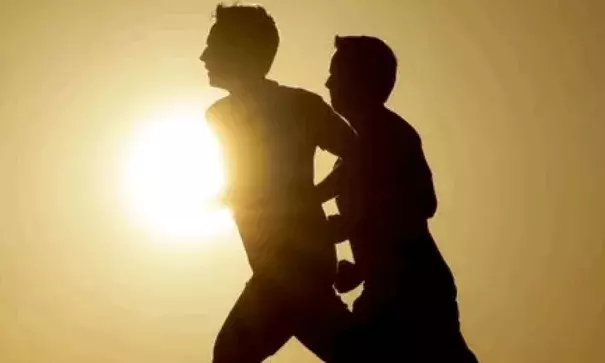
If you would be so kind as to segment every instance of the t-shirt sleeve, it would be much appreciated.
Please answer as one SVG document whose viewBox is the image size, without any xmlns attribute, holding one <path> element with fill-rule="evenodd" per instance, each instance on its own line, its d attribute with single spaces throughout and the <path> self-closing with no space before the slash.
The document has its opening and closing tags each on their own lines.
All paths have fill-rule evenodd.
<svg viewBox="0 0 605 363">
<path fill-rule="evenodd" d="M 432 218 L 436 212 L 437 206 L 437 198 L 434 186 L 432 173 L 425 156 L 421 139 L 416 133 L 410 135 L 400 144 L 401 152 L 399 160 L 401 173 L 400 177 L 403 182 L 401 186 L 404 190 L 405 202 L 410 203 L 417 212 L 421 213 L 423 218 Z"/>
<path fill-rule="evenodd" d="M 351 127 L 338 115 L 331 108 L 320 96 L 314 95 L 310 95 L 305 105 L 306 111 L 309 116 L 308 123 L 312 131 L 316 145 L 322 149 L 340 157 L 346 157 L 350 155 L 357 146 L 357 136 Z"/>
</svg>

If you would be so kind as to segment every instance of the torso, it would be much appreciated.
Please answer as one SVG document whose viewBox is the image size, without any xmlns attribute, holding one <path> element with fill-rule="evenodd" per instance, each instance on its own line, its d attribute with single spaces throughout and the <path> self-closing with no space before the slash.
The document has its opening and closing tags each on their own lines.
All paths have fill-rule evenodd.
<svg viewBox="0 0 605 363">
<path fill-rule="evenodd" d="M 221 101 L 220 120 L 214 127 L 223 145 L 227 176 L 227 184 L 230 189 L 228 200 L 241 235 L 253 272 L 285 276 L 285 271 L 297 271 L 301 273 L 320 274 L 332 279 L 336 262 L 334 247 L 328 243 L 325 228 L 325 216 L 320 202 L 314 198 L 314 158 L 316 146 L 309 124 L 299 101 L 307 95 L 305 91 L 279 86 L 273 83 L 269 83 L 245 100 L 230 97 Z"/>
<path fill-rule="evenodd" d="M 367 279 L 380 282 L 386 279 L 395 278 L 404 265 L 409 265 L 416 259 L 440 261 L 441 257 L 438 250 L 428 244 L 433 244 L 428 228 L 427 215 L 418 210 L 416 202 L 422 190 L 425 195 L 419 197 L 426 199 L 428 204 L 434 195 L 431 173 L 424 156 L 418 134 L 407 122 L 391 112 L 385 112 L 380 121 L 382 126 L 374 129 L 371 134 L 359 134 L 364 155 L 358 175 L 358 180 L 348 181 L 343 185 L 342 194 L 337 199 L 337 204 L 342 215 L 346 218 L 351 215 L 358 219 L 350 239 L 351 246 L 355 259 Z M 427 253 L 417 254 L 424 249 Z"/>
</svg>

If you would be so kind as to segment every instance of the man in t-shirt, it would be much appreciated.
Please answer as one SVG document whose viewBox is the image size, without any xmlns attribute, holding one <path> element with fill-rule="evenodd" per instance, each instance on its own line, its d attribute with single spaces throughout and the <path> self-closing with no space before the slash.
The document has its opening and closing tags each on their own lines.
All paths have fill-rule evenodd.
<svg viewBox="0 0 605 363">
<path fill-rule="evenodd" d="M 343 158 L 351 157 L 357 141 L 355 133 L 319 96 L 304 90 L 282 86 L 266 78 L 277 50 L 279 39 L 276 23 L 261 6 L 227 6 L 219 5 L 216 10 L 215 22 L 207 38 L 207 45 L 201 57 L 206 67 L 211 85 L 228 91 L 229 95 L 215 103 L 208 111 L 207 118 L 222 145 L 227 177 L 226 203 L 232 210 L 253 274 L 225 322 L 215 342 L 213 362 L 261 362 L 273 354 L 293 335 L 323 360 L 328 362 L 344 358 L 337 353 L 350 323 L 351 315 L 332 288 L 336 271 L 336 253 L 327 231 L 327 221 L 314 185 L 314 157 L 317 146 Z"/>
<path fill-rule="evenodd" d="M 338 241 L 349 237 L 355 264 L 341 262 L 336 286 L 341 290 L 349 290 L 364 280 L 364 290 L 354 304 L 353 312 L 357 322 L 356 346 L 360 348 L 360 354 L 369 354 L 366 361 L 446 362 L 477 363 L 476 358 L 467 345 L 460 330 L 457 294 L 454 278 L 429 231 L 428 221 L 436 213 L 437 203 L 431 171 L 424 154 L 420 136 L 411 125 L 385 105 L 395 84 L 398 61 L 391 49 L 377 37 L 336 37 L 336 52 L 333 57 L 327 83 L 333 108 L 346 118 L 358 134 L 361 154 L 352 164 L 347 158 L 338 163 L 334 172 L 318 185 L 319 193 L 325 201 L 335 195 L 341 216 L 333 225 L 345 230 L 333 234 Z"/>
</svg>

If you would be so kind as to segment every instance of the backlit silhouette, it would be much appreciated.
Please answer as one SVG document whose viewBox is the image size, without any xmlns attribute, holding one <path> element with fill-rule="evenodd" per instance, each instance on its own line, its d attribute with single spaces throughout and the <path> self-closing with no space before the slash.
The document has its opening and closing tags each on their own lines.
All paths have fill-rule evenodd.
<svg viewBox="0 0 605 363">
<path fill-rule="evenodd" d="M 365 361 L 385 362 L 394 361 L 425 362 L 476 362 L 474 355 L 467 347 L 460 331 L 454 279 L 430 234 L 427 221 L 434 215 L 437 205 L 431 172 L 424 155 L 420 137 L 411 125 L 385 106 L 396 80 L 397 61 L 391 49 L 381 40 L 370 37 L 336 37 L 336 54 L 332 58 L 329 78 L 326 83 L 334 109 L 346 118 L 358 134 L 363 156 L 354 164 L 345 159 L 338 162 L 333 173 L 317 187 L 325 200 L 336 194 L 341 217 L 333 218 L 334 238 L 342 241 L 348 234 L 356 264 L 341 262 L 336 287 L 343 291 L 351 290 L 364 279 L 365 283 L 361 297 L 354 303 L 354 314 L 358 322 L 356 347 L 364 347 L 359 351 L 368 353 Z"/>
<path fill-rule="evenodd" d="M 225 6 L 219 5 L 216 10 L 216 21 L 208 36 L 206 48 L 201 57 L 207 69 L 211 85 L 227 90 L 230 94 L 216 103 L 209 109 L 207 117 L 223 146 L 227 189 L 225 200 L 231 208 L 243 242 L 253 274 L 224 324 L 215 343 L 213 362 L 260 362 L 276 352 L 293 335 L 325 361 L 334 361 L 338 340 L 349 326 L 351 315 L 332 288 L 336 270 L 335 249 L 327 233 L 327 222 L 313 183 L 314 155 L 318 146 L 338 156 L 346 157 L 355 150 L 356 136 L 344 121 L 318 96 L 304 90 L 282 86 L 266 78 L 278 48 L 279 38 L 275 22 L 261 6 Z"/>
</svg>

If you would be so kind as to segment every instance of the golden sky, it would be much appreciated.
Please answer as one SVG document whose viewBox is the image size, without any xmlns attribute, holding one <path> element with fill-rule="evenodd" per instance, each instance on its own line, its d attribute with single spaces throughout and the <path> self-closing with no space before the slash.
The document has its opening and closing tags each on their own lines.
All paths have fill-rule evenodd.
<svg viewBox="0 0 605 363">
<path fill-rule="evenodd" d="M 366 34 L 381 37 L 395 49 L 400 61 L 400 79 L 390 105 L 419 129 L 433 170 L 441 205 L 431 229 L 455 274 L 459 288 L 463 328 L 470 345 L 484 363 L 605 362 L 605 190 L 605 170 L 602 159 L 605 154 L 605 47 L 605 3 L 599 0 L 428 0 L 262 1 L 277 20 L 283 41 L 271 76 L 284 83 L 305 87 L 323 95 L 334 34 Z M 209 361 L 213 338 L 250 272 L 236 233 L 229 229 L 210 243 L 169 243 L 129 223 L 120 194 L 120 169 L 135 128 L 164 103 L 183 100 L 205 107 L 221 94 L 208 88 L 205 73 L 197 58 L 202 50 L 215 2 L 200 0 L 37 0 L 2 1 L 0 7 L 0 362 L 67 363 L 84 362 L 149 363 Z M 318 361 L 294 340 L 271 361 L 299 363 Z M 319 175 L 325 175 L 332 159 L 322 154 L 318 160 Z"/>
</svg>

